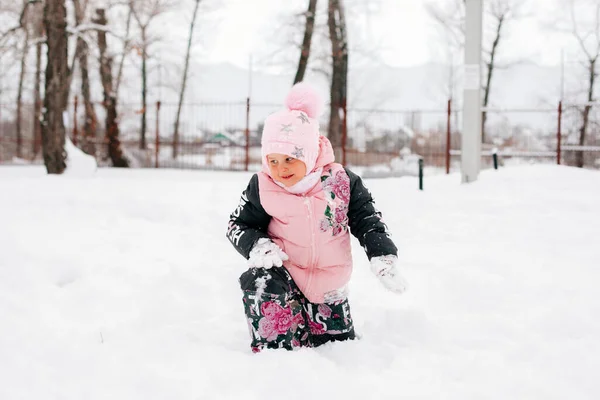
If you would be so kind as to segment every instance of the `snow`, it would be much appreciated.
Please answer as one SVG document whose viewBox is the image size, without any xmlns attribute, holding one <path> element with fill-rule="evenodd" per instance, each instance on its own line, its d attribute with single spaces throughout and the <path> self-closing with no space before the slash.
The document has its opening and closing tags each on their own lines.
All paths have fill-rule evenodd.
<svg viewBox="0 0 600 400">
<path fill-rule="evenodd" d="M 600 173 L 558 166 L 527 165 L 483 172 L 478 182 L 462 186 L 458 175 L 426 177 L 425 192 L 418 191 L 416 177 L 366 181 L 400 249 L 399 264 L 411 287 L 401 297 L 385 291 L 369 270 L 369 264 L 357 241 L 352 242 L 356 268 L 350 286 L 350 305 L 360 340 L 293 352 L 273 351 L 252 355 L 237 280 L 247 264 L 225 239 L 228 214 L 234 210 L 250 176 L 246 173 L 158 170 L 98 170 L 92 179 L 46 175 L 43 167 L 5 166 L 0 169 L 0 399 L 244 399 L 398 399 L 595 399 L 600 389 L 597 373 L 600 368 L 600 297 L 598 293 L 600 250 L 598 246 Z"/>
<path fill-rule="evenodd" d="M 85 153 L 80 149 L 74 145 L 70 139 L 66 136 L 65 141 L 65 149 L 67 153 L 67 157 L 66 161 L 67 167 L 64 174 L 69 176 L 83 178 L 88 178 L 94 175 L 97 169 L 97 163 L 95 158 Z"/>
<path fill-rule="evenodd" d="M 260 277 L 255 280 L 256 294 L 254 295 L 258 298 L 260 298 L 263 294 L 267 286 L 267 281 L 271 279 L 273 277 L 269 274 L 266 275 L 261 277 Z"/>
</svg>

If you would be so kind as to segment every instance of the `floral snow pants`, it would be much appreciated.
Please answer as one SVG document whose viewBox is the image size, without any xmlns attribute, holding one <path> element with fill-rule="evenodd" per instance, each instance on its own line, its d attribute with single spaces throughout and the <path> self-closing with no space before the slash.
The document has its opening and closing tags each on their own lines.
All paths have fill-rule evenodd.
<svg viewBox="0 0 600 400">
<path fill-rule="evenodd" d="M 259 352 L 264 348 L 283 348 L 289 350 L 301 347 L 317 347 L 327 342 L 354 339 L 355 335 L 347 298 L 332 303 L 316 304 L 309 302 L 298 288 L 288 272 L 284 267 L 274 267 L 269 269 L 259 268 L 251 268 L 240 276 L 239 280 L 243 294 L 243 300 L 245 312 L 251 337 L 251 347 L 253 352 Z"/>
</svg>

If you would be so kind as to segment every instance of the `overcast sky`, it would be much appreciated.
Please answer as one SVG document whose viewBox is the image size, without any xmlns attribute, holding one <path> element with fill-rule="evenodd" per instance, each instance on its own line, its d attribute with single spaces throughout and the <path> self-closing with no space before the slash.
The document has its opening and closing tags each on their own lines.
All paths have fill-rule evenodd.
<svg viewBox="0 0 600 400">
<path fill-rule="evenodd" d="M 413 66 L 432 61 L 439 62 L 447 62 L 439 44 L 440 38 L 436 25 L 428 15 L 425 6 L 425 0 L 378 0 L 371 7 L 367 7 L 368 0 L 360 1 L 354 0 L 353 19 L 358 19 L 359 31 L 353 31 L 349 35 L 358 35 L 377 46 L 381 59 L 390 66 Z M 292 1 L 270 0 L 228 0 L 225 6 L 218 13 L 218 24 L 215 24 L 209 48 L 203 51 L 208 62 L 231 62 L 239 66 L 247 66 L 249 54 L 261 54 L 268 45 L 268 37 L 273 34 L 274 29 L 283 12 L 290 9 Z M 556 5 L 559 0 L 528 0 L 528 17 L 517 23 L 510 29 L 510 35 L 503 44 L 502 51 L 511 59 L 529 59 L 543 65 L 560 65 L 561 49 L 566 47 L 567 59 L 572 52 L 569 48 L 571 42 L 566 35 L 558 34 L 543 26 L 544 22 L 551 21 L 557 10 Z M 301 10 L 306 7 L 306 1 L 292 0 L 298 3 L 296 9 Z M 437 0 L 441 2 L 452 0 Z"/>
</svg>

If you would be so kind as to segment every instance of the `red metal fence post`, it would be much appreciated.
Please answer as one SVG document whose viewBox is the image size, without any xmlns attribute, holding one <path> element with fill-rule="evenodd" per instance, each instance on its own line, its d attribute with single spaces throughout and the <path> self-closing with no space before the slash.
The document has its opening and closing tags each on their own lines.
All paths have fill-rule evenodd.
<svg viewBox="0 0 600 400">
<path fill-rule="evenodd" d="M 1 144 L 3 137 L 3 133 L 2 114 L 2 109 L 3 105 L 4 104 L 0 103 L 0 164 L 3 160 L 3 148 L 1 145 Z"/>
<path fill-rule="evenodd" d="M 159 161 L 160 141 L 159 120 L 160 114 L 161 102 L 157 100 L 156 105 L 156 127 L 155 148 L 155 168 L 159 168 Z"/>
<path fill-rule="evenodd" d="M 78 127 L 77 122 L 78 102 L 78 97 L 76 94 L 74 97 L 74 104 L 73 125 L 73 130 L 72 132 L 73 144 L 76 145 L 78 144 Z"/>
<path fill-rule="evenodd" d="M 451 115 L 452 109 L 451 105 L 452 101 L 450 98 L 447 103 L 447 121 L 446 144 L 446 174 L 450 174 L 450 159 L 451 139 Z"/>
<path fill-rule="evenodd" d="M 249 162 L 250 154 L 249 156 L 250 138 L 250 97 L 247 97 L 246 104 L 246 117 L 245 140 L 245 171 L 249 171 Z"/>
<path fill-rule="evenodd" d="M 559 103 L 558 108 L 558 117 L 557 138 L 557 164 L 561 166 L 561 151 L 562 121 L 562 99 Z"/>
</svg>

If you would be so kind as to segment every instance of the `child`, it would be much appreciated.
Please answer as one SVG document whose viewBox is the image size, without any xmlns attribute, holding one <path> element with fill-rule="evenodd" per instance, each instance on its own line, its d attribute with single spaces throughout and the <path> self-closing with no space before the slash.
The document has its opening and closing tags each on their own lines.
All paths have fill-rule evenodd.
<svg viewBox="0 0 600 400">
<path fill-rule="evenodd" d="M 247 259 L 250 269 L 240 276 L 245 311 L 252 339 L 251 346 L 254 353 L 266 348 L 284 348 L 290 350 L 300 347 L 315 347 L 327 342 L 354 339 L 355 335 L 347 298 L 347 286 L 352 270 L 351 245 L 349 231 L 358 238 L 371 262 L 371 269 L 385 287 L 393 292 L 402 293 L 408 286 L 397 270 L 397 249 L 388 234 L 380 213 L 375 210 L 372 198 L 359 177 L 341 165 L 334 163 L 334 154 L 329 140 L 320 135 L 318 119 L 322 105 L 317 94 L 310 86 L 300 83 L 293 87 L 286 99 L 287 108 L 268 117 L 265 122 L 262 139 L 262 172 L 254 175 L 241 197 L 240 204 L 230 217 L 227 236 L 236 249 Z"/>
</svg>

